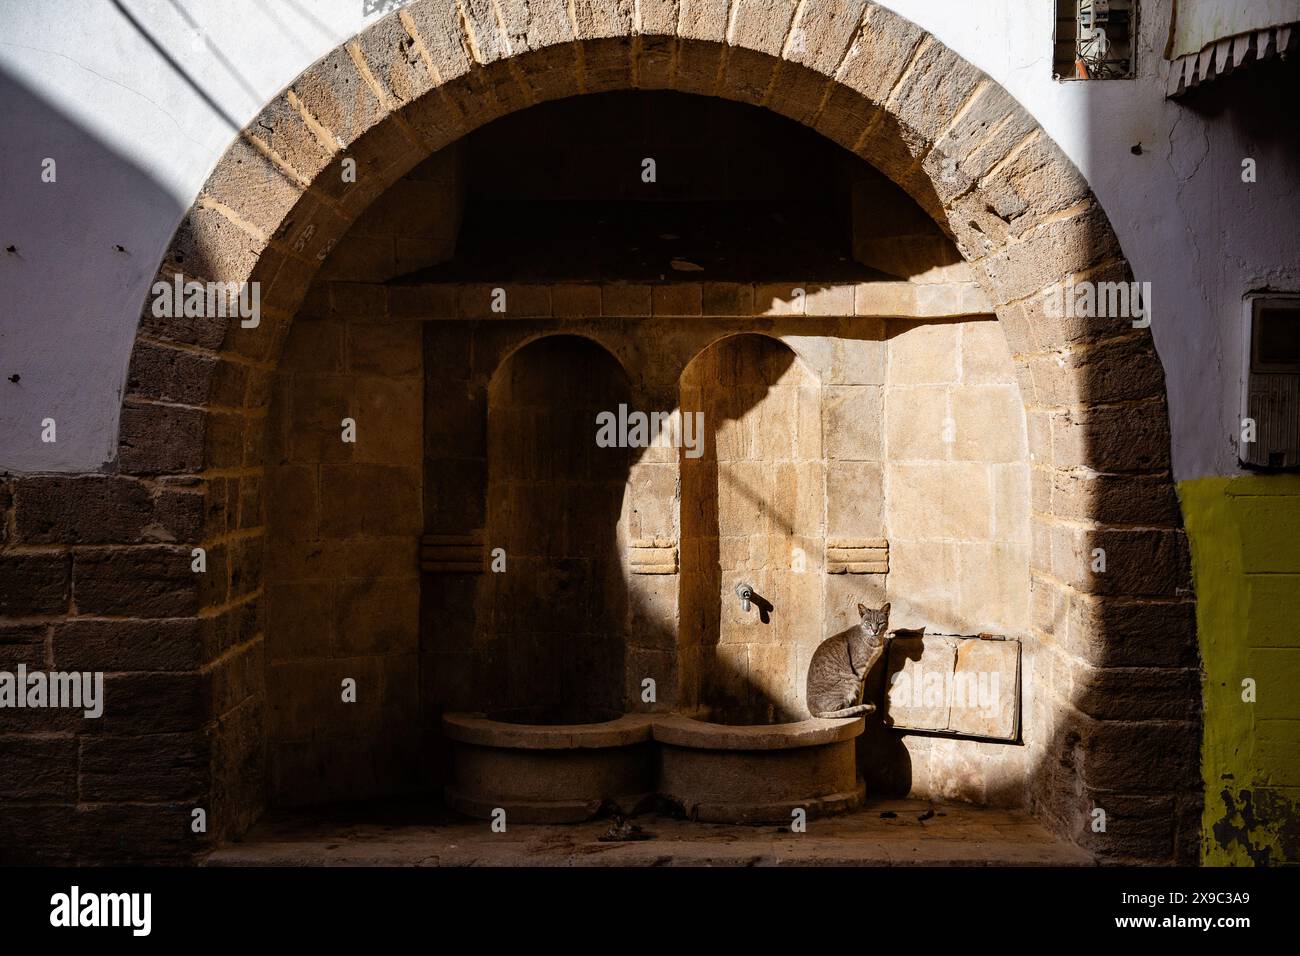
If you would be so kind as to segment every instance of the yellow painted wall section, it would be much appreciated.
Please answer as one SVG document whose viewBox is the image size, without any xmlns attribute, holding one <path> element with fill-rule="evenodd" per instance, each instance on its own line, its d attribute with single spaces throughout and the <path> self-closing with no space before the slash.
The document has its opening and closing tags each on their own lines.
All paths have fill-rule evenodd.
<svg viewBox="0 0 1300 956">
<path fill-rule="evenodd" d="M 1197 607 L 1199 641 L 1204 670 L 1204 730 L 1201 766 L 1206 790 L 1202 834 L 1202 862 L 1208 865 L 1259 865 L 1300 864 L 1300 474 L 1232 477 L 1210 477 L 1180 482 L 1178 488 L 1191 548 Z M 1254 681 L 1255 702 L 1244 700 L 1246 680 Z"/>
</svg>

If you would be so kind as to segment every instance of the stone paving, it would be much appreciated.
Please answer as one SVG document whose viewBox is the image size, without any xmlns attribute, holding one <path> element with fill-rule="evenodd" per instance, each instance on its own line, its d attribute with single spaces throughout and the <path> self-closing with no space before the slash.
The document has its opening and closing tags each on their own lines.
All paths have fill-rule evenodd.
<svg viewBox="0 0 1300 956">
<path fill-rule="evenodd" d="M 1025 812 L 904 800 L 870 802 L 860 810 L 823 820 L 810 820 L 806 833 L 791 833 L 787 828 L 702 824 L 647 813 L 630 822 L 641 828 L 641 839 L 605 842 L 613 824 L 609 819 L 569 825 L 518 825 L 494 834 L 488 822 L 460 817 L 441 808 L 411 803 L 384 803 L 321 811 L 281 811 L 267 816 L 241 842 L 221 846 L 206 862 L 211 866 L 687 866 L 854 865 L 1077 866 L 1094 864 L 1091 856 L 1082 849 L 1056 840 Z"/>
</svg>

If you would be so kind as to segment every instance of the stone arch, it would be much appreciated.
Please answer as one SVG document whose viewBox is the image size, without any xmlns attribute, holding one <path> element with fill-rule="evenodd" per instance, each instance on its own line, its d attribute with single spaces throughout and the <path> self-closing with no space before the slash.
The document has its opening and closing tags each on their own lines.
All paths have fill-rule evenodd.
<svg viewBox="0 0 1300 956">
<path fill-rule="evenodd" d="M 699 414 L 699 456 L 677 455 L 682 574 L 678 575 L 678 649 L 679 703 L 712 721 L 726 723 L 785 723 L 806 718 L 803 684 L 787 678 L 799 668 L 802 654 L 822 638 L 822 574 L 805 574 L 792 557 L 807 552 L 819 562 L 825 545 L 826 471 L 821 432 L 822 379 L 785 339 L 762 329 L 715 336 L 686 363 L 678 378 L 679 407 L 684 415 Z M 766 658 L 765 669 L 750 667 L 752 631 L 725 614 L 726 580 L 739 575 L 752 587 L 758 601 L 780 594 L 806 613 L 772 615 L 766 619 L 758 646 Z M 727 557 L 725 542 L 756 542 L 769 556 L 760 569 L 740 572 Z"/>
<path fill-rule="evenodd" d="M 821 376 L 801 347 L 788 341 L 780 335 L 766 330 L 757 329 L 742 331 L 729 331 L 707 340 L 691 354 L 679 371 L 678 381 L 694 363 L 713 348 L 726 340 L 741 336 L 750 335 L 770 340 L 790 352 L 803 373 L 808 376 L 820 386 Z"/>
<path fill-rule="evenodd" d="M 203 539 L 218 575 L 195 587 L 193 604 L 204 608 L 204 696 L 218 727 L 242 677 L 237 653 L 262 627 L 251 604 L 259 585 L 261 429 L 272 373 L 292 317 L 329 249 L 367 205 L 422 158 L 498 116 L 550 99 L 614 89 L 675 89 L 763 106 L 796 119 L 864 158 L 908 192 L 952 236 L 994 304 L 1016 362 L 1028 411 L 1032 459 L 1034 652 L 1025 667 L 1058 709 L 1055 714 L 1026 714 L 1026 724 L 1053 729 L 1026 741 L 1041 766 L 1025 797 L 1040 818 L 1105 856 L 1194 859 L 1199 830 L 1199 709 L 1167 704 L 1195 651 L 1185 544 L 1172 483 L 1163 373 L 1149 333 L 1124 319 L 1062 319 L 1044 308 L 1043 290 L 1076 279 L 1127 281 L 1133 277 L 1105 214 L 1085 180 L 1025 109 L 991 79 L 912 23 L 866 0 L 761 3 L 744 0 L 586 0 L 537 3 L 417 0 L 374 24 L 312 66 L 261 112 L 224 154 L 174 235 L 159 277 L 261 284 L 261 319 L 254 329 L 234 321 L 155 318 L 146 302 L 134 347 L 120 421 L 118 468 L 121 474 L 191 482 L 202 487 L 206 505 Z M 232 757 L 214 759 L 214 806 L 242 787 Z M 1090 832 L 1090 808 L 1113 807 L 1107 834 Z M 1173 815 L 1174 836 L 1152 841 L 1148 831 Z M 1089 570 L 1097 547 L 1109 555 L 1105 576 Z M 236 812 L 223 818 L 218 835 L 243 826 Z M 356 183 L 341 178 L 343 159 L 356 160 Z"/>
<path fill-rule="evenodd" d="M 517 354 L 543 340 L 560 337 L 578 338 L 600 349 L 622 372 L 631 382 L 632 376 L 625 357 L 615 345 L 590 330 L 572 331 L 561 329 L 548 330 L 522 336 L 517 341 L 513 341 L 498 357 L 489 377 L 489 386 Z"/>
</svg>

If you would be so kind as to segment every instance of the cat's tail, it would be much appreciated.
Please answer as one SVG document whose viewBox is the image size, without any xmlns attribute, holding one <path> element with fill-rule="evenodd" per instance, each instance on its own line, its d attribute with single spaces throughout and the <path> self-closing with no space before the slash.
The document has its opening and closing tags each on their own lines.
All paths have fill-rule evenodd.
<svg viewBox="0 0 1300 956">
<path fill-rule="evenodd" d="M 876 708 L 874 704 L 862 704 L 836 710 L 825 712 L 813 713 L 812 716 L 821 719 L 830 719 L 847 718 L 870 714 L 874 712 Z"/>
</svg>

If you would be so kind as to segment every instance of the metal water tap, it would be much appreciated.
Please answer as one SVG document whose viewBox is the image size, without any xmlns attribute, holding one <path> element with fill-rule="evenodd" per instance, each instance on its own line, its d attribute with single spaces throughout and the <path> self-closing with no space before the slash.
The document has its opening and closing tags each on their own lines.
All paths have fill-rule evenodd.
<svg viewBox="0 0 1300 956">
<path fill-rule="evenodd" d="M 741 602 L 742 610 L 747 613 L 751 608 L 751 603 L 754 593 L 752 586 L 744 582 L 736 584 L 735 591 Z"/>
</svg>

